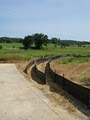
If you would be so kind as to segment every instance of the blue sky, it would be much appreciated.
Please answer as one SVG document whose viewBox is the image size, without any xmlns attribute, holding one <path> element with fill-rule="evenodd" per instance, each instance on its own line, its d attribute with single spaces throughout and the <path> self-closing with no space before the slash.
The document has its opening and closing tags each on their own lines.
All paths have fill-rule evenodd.
<svg viewBox="0 0 90 120">
<path fill-rule="evenodd" d="M 86 40 L 90 41 L 90 0 L 0 0 L 0 37 L 4 36 L 15 37 L 24 37 L 24 36 L 36 33 L 36 32 L 41 33 L 47 34 L 49 37 L 49 38 L 53 37 L 57 37 L 63 39 L 68 39 L 81 40 L 85 41 Z"/>
</svg>

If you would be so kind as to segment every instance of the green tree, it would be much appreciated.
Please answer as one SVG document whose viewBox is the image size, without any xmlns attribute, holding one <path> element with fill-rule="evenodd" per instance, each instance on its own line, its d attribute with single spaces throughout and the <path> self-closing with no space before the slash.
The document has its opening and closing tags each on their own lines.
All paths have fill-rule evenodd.
<svg viewBox="0 0 90 120">
<path fill-rule="evenodd" d="M 33 37 L 29 35 L 25 37 L 23 41 L 24 48 L 26 49 L 30 48 L 33 43 Z"/>
<path fill-rule="evenodd" d="M 41 33 L 37 33 L 33 35 L 34 42 L 36 50 L 37 49 L 41 49 L 43 45 L 46 46 L 47 46 L 48 42 L 48 36 Z"/>
<path fill-rule="evenodd" d="M 58 44 L 59 46 L 60 44 L 60 39 L 59 39 L 55 37 L 54 37 L 52 38 L 51 39 L 51 43 L 55 45 L 56 48 Z"/>
</svg>

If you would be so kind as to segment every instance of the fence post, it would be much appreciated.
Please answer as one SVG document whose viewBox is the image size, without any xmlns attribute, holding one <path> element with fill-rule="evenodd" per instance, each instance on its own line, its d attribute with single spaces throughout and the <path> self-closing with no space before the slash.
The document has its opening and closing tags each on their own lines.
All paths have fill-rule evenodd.
<svg viewBox="0 0 90 120">
<path fill-rule="evenodd" d="M 64 91 L 65 82 L 64 77 L 64 73 L 63 75 L 63 89 Z"/>
<path fill-rule="evenodd" d="M 37 64 L 35 59 L 34 63 L 35 73 L 37 73 L 36 70 Z"/>
<path fill-rule="evenodd" d="M 50 72 L 50 58 L 48 62 L 49 74 Z"/>
<path fill-rule="evenodd" d="M 88 109 L 90 109 L 90 89 L 89 91 L 89 100 L 88 105 Z"/>
</svg>

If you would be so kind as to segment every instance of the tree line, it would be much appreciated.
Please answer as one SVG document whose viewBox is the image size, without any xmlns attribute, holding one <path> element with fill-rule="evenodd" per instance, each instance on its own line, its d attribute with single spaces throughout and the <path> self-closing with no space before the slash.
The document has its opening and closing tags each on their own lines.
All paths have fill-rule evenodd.
<svg viewBox="0 0 90 120">
<path fill-rule="evenodd" d="M 0 43 L 22 43 L 22 40 L 24 39 L 20 38 L 16 38 L 4 37 L 0 37 Z"/>
<path fill-rule="evenodd" d="M 39 49 L 43 48 L 43 46 L 47 47 L 47 45 L 51 43 L 52 45 L 53 43 L 56 48 L 58 44 L 59 45 L 62 47 L 74 45 L 82 46 L 83 45 L 90 45 L 90 42 L 86 41 L 82 41 L 70 40 L 61 40 L 60 38 L 54 37 L 50 39 L 49 39 L 47 35 L 40 33 L 36 33 L 34 34 L 25 36 L 22 40 L 22 38 L 16 38 L 4 37 L 0 37 L 0 43 L 22 43 L 24 47 L 24 49 L 32 48 Z"/>
</svg>

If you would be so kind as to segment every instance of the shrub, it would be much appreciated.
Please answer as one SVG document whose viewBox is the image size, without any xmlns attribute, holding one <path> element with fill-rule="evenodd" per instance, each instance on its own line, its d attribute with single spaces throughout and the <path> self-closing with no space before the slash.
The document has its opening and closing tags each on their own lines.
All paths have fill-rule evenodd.
<svg viewBox="0 0 90 120">
<path fill-rule="evenodd" d="M 0 44 L 0 49 L 2 49 L 3 48 Z"/>
</svg>

